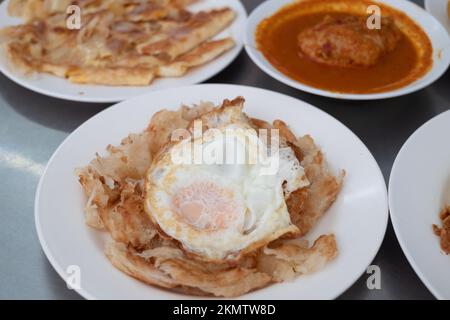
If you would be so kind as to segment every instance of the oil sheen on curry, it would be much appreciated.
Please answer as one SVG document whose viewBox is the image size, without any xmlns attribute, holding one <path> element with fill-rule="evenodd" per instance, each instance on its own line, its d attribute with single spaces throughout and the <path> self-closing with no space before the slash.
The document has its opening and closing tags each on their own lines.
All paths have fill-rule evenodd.
<svg viewBox="0 0 450 320">
<path fill-rule="evenodd" d="M 432 58 L 433 48 L 428 36 L 413 20 L 401 12 L 385 5 L 365 0 L 303 0 L 294 3 L 283 8 L 272 16 L 261 22 L 257 29 L 256 36 L 258 48 L 275 68 L 289 77 L 304 84 L 333 92 L 363 94 L 391 91 L 405 86 L 420 78 L 430 70 L 433 62 Z M 380 29 L 368 28 L 367 8 L 374 4 L 378 5 L 381 10 Z"/>
</svg>

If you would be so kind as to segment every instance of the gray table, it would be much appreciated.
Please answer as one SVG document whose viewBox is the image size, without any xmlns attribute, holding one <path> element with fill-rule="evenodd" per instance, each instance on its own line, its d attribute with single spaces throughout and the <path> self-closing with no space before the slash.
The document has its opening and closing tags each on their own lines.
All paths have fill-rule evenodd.
<svg viewBox="0 0 450 320">
<path fill-rule="evenodd" d="M 79 294 L 69 290 L 50 265 L 40 247 L 35 229 L 33 211 L 34 197 L 38 181 L 44 167 L 53 152 L 66 136 L 85 121 L 108 106 L 68 102 L 39 95 L 17 85 L 0 74 L 0 299 L 80 299 Z M 341 121 L 357 134 L 373 153 L 388 181 L 392 165 L 398 151 L 409 136 L 426 121 L 450 107 L 450 71 L 433 85 L 419 92 L 403 97 L 380 101 L 362 102 L 341 101 L 315 96 L 292 89 L 268 77 L 253 64 L 243 51 L 236 61 L 224 71 L 208 82 L 242 84 L 265 88 L 286 94 L 313 104 Z M 381 267 L 382 290 L 368 290 L 366 284 L 367 274 L 342 295 L 341 299 L 433 299 L 431 295 L 416 275 L 403 254 L 390 223 L 382 247 L 373 263 Z M 248 13 L 257 6 L 262 0 L 244 0 Z M 422 5 L 424 1 L 415 1 Z"/>
</svg>

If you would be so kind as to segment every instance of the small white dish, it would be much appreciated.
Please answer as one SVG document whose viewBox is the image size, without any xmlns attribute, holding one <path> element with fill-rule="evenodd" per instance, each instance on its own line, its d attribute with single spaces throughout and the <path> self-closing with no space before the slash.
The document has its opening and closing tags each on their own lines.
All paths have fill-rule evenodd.
<svg viewBox="0 0 450 320">
<path fill-rule="evenodd" d="M 207 84 L 156 91 L 115 105 L 94 116 L 71 134 L 54 153 L 50 160 L 38 186 L 35 203 L 35 218 L 37 231 L 42 247 L 50 262 L 63 279 L 69 279 L 68 268 L 74 265 L 81 269 L 81 288 L 76 290 L 84 297 L 91 299 L 180 299 L 195 298 L 146 285 L 122 273 L 113 267 L 104 254 L 104 234 L 85 226 L 83 208 L 86 200 L 74 172 L 75 168 L 85 166 L 98 152 L 102 152 L 108 144 L 117 144 L 130 133 L 139 132 L 145 128 L 154 113 L 164 108 L 177 109 L 181 103 L 192 104 L 203 100 L 219 103 L 224 99 L 242 95 L 246 98 L 245 110 L 249 115 L 266 120 L 285 119 L 297 135 L 311 134 L 323 150 L 329 162 L 336 170 L 345 169 L 347 173 L 343 189 L 336 202 L 308 236 L 312 240 L 323 234 L 335 233 L 340 256 L 322 270 L 310 275 L 298 277 L 295 281 L 273 285 L 242 296 L 243 299 L 332 299 L 337 297 L 352 285 L 366 270 L 378 251 L 384 237 L 388 219 L 387 190 L 382 174 L 374 158 L 359 138 L 341 123 L 322 111 L 299 100 L 270 91 L 243 86 Z"/>
<path fill-rule="evenodd" d="M 425 7 L 427 11 L 431 14 L 443 25 L 446 30 L 450 33 L 450 18 L 448 15 L 447 7 L 448 5 L 448 0 L 425 0 Z"/>
<path fill-rule="evenodd" d="M 396 90 L 373 94 L 350 94 L 340 93 L 319 89 L 302 83 L 292 79 L 279 71 L 271 64 L 257 48 L 255 37 L 255 33 L 260 22 L 266 18 L 271 16 L 284 6 L 294 2 L 291 0 L 269 0 L 264 2 L 251 13 L 248 20 L 245 38 L 245 47 L 248 54 L 253 61 L 257 64 L 259 68 L 272 77 L 281 82 L 294 88 L 314 94 L 338 99 L 361 100 L 372 100 L 389 98 L 408 94 L 419 90 L 428 86 L 438 79 L 447 69 L 450 64 L 450 37 L 442 25 L 435 18 L 420 7 L 409 1 L 403 0 L 378 0 L 378 2 L 398 9 L 404 12 L 417 23 L 421 26 L 431 40 L 433 47 L 433 66 L 431 70 L 421 78 L 407 86 Z"/>
<path fill-rule="evenodd" d="M 441 251 L 439 239 L 432 231 L 432 224 L 440 225 L 439 214 L 445 205 L 450 205 L 450 150 L 449 146 L 450 128 L 450 110 L 429 121 L 416 131 L 407 141 L 399 152 L 392 169 L 389 185 L 389 194 L 390 214 L 397 237 L 408 260 L 420 278 L 437 299 L 450 299 L 450 278 L 448 274 L 450 267 L 450 255 L 446 255 Z"/>
<path fill-rule="evenodd" d="M 13 70 L 11 64 L 5 56 L 0 51 L 0 72 L 18 84 L 30 90 L 49 96 L 67 100 L 84 102 L 101 103 L 107 103 L 120 101 L 152 91 L 167 88 L 190 85 L 200 83 L 212 77 L 220 72 L 235 60 L 243 48 L 243 41 L 242 30 L 244 30 L 247 17 L 246 11 L 242 4 L 239 0 L 204 0 L 192 6 L 192 11 L 197 11 L 214 8 L 229 7 L 236 11 L 237 15 L 236 19 L 231 26 L 215 37 L 217 38 L 232 37 L 236 42 L 236 46 L 232 49 L 216 59 L 207 64 L 191 70 L 185 76 L 178 78 L 163 78 L 157 79 L 151 84 L 147 86 L 116 86 L 82 85 L 72 83 L 65 79 L 51 75 L 42 73 L 29 76 L 23 75 Z M 0 28 L 22 23 L 21 19 L 13 18 L 8 15 L 7 11 L 7 7 L 10 0 L 5 0 L 0 5 Z"/>
</svg>

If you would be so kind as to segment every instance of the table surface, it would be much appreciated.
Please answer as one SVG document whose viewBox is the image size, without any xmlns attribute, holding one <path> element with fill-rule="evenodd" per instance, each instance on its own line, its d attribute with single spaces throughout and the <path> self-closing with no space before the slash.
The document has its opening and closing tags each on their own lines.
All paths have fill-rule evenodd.
<svg viewBox="0 0 450 320">
<path fill-rule="evenodd" d="M 17 85 L 0 74 L 0 218 L 0 299 L 82 299 L 76 292 L 69 290 L 48 262 L 40 246 L 35 229 L 34 218 L 34 198 L 38 181 L 48 160 L 56 148 L 71 132 L 88 119 L 109 105 L 87 104 L 63 101 L 34 93 Z M 340 120 L 361 138 L 374 155 L 380 166 L 387 182 L 395 158 L 402 145 L 417 128 L 436 115 L 449 109 L 450 93 L 450 71 L 431 86 L 418 92 L 402 97 L 378 101 L 342 101 L 316 96 L 293 89 L 274 80 L 258 69 L 243 51 L 228 68 L 207 82 L 241 84 L 264 88 L 292 96 L 316 106 Z M 340 299 L 434 299 L 431 294 L 418 278 L 406 259 L 395 236 L 391 223 L 390 223 L 382 246 L 373 263 L 381 268 L 381 290 L 368 290 L 366 283 L 368 275 L 363 275 Z M 249 13 L 263 0 L 243 0 Z M 422 6 L 424 1 L 416 1 Z"/>
</svg>

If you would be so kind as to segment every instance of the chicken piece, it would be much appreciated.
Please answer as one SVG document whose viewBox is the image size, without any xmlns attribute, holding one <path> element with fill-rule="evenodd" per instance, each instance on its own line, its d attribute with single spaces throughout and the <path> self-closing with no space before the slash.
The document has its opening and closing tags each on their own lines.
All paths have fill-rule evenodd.
<svg viewBox="0 0 450 320">
<path fill-rule="evenodd" d="M 391 18 L 381 18 L 381 29 L 369 29 L 367 26 L 367 19 L 363 17 L 350 16 L 342 18 L 335 18 L 330 16 L 326 16 L 323 21 L 316 25 L 301 32 L 298 37 L 298 44 L 302 53 L 314 61 L 331 66 L 346 67 L 368 67 L 376 64 L 383 55 L 394 50 L 401 38 L 401 33 Z"/>
</svg>

